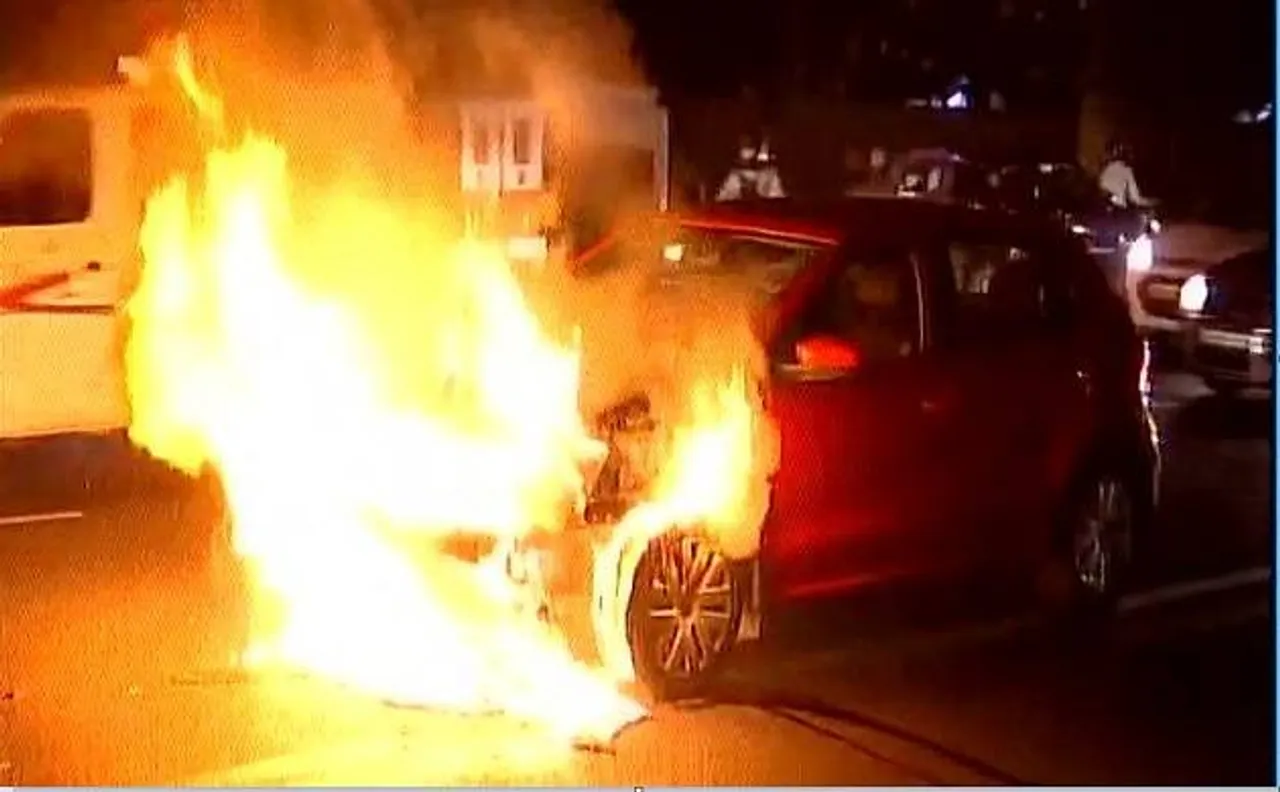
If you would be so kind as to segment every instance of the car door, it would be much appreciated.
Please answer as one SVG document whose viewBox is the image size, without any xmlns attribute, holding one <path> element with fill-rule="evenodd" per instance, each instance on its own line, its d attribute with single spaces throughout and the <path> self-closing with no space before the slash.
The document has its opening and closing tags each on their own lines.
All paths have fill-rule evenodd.
<svg viewBox="0 0 1280 792">
<path fill-rule="evenodd" d="M 1048 248 L 1032 239 L 995 227 L 970 229 L 950 236 L 931 258 L 930 276 L 939 286 L 932 291 L 940 302 L 937 357 L 940 374 L 955 390 L 955 448 L 959 449 L 949 500 L 955 505 L 954 546 L 961 547 L 970 564 L 984 564 L 1022 555 L 1037 537 L 1032 527 L 1045 524 L 1051 507 L 1054 451 L 1063 436 L 1071 434 L 1082 413 L 1085 383 L 1073 362 L 1069 329 L 1059 313 L 1061 301 Z"/>
<path fill-rule="evenodd" d="M 940 470 L 935 453 L 940 437 L 928 412 L 936 383 L 923 358 L 922 296 L 917 264 L 906 248 L 879 250 L 869 254 L 846 251 L 834 261 L 829 276 L 816 282 L 794 317 L 784 322 L 771 347 L 775 371 L 769 402 L 781 435 L 781 460 L 774 484 L 772 509 L 764 540 L 765 569 L 772 591 L 784 598 L 836 593 L 912 575 L 938 561 L 932 535 Z M 829 344 L 846 352 L 844 361 L 803 359 L 815 340 Z"/>
</svg>

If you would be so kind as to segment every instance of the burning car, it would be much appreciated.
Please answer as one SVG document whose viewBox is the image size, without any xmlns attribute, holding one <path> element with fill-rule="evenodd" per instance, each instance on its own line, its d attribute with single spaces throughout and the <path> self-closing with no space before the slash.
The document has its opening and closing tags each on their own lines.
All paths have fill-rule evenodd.
<svg viewBox="0 0 1280 792">
<path fill-rule="evenodd" d="M 667 222 L 624 242 L 643 251 L 633 294 L 608 286 L 578 310 L 543 311 L 520 281 L 503 246 L 441 230 L 419 183 L 390 152 L 418 153 L 394 123 L 372 127 L 364 120 L 386 97 L 344 93 L 361 135 L 334 135 L 333 91 L 317 79 L 310 94 L 284 79 L 293 99 L 281 140 L 236 116 L 237 103 L 203 92 L 188 67 L 182 87 L 205 129 L 198 164 L 169 178 L 149 196 L 140 232 L 142 268 L 125 307 L 130 439 L 181 471 L 216 470 L 228 516 L 229 542 L 251 581 L 246 663 L 279 662 L 397 703 L 514 715 L 569 738 L 607 739 L 646 711 L 619 686 L 635 678 L 661 698 L 697 691 L 776 604 L 901 580 L 994 568 L 1065 583 L 1066 602 L 1094 611 L 1122 591 L 1133 545 L 1151 514 L 1158 458 L 1140 389 L 1146 361 L 1126 312 L 1071 235 L 1050 224 L 949 204 L 891 199 L 727 205 Z M 572 650 L 558 594 L 586 587 L 595 660 Z M 288 152 L 333 152 L 370 170 L 309 169 Z M 610 377 L 598 358 L 608 346 L 624 348 Z M 309 100 L 324 124 L 296 123 Z M 260 92 L 262 72 L 249 68 L 244 83 Z M 632 329 L 601 323 L 630 313 Z"/>
<path fill-rule="evenodd" d="M 655 259 L 651 300 L 656 304 L 692 291 L 722 291 L 730 282 L 755 307 L 757 339 L 769 359 L 761 388 L 780 443 L 756 550 L 745 558 L 720 549 L 714 532 L 658 530 L 643 534 L 602 607 L 624 608 L 629 652 L 639 679 L 659 695 L 684 695 L 706 682 L 735 644 L 757 633 L 762 616 L 785 603 L 907 580 L 998 570 L 1041 583 L 1066 578 L 1069 604 L 1089 610 L 1114 602 L 1153 510 L 1159 459 L 1140 389 L 1144 355 L 1124 307 L 1078 241 L 1053 225 L 949 205 L 866 198 L 827 204 L 730 205 L 683 219 Z M 605 414 L 617 470 L 600 478 L 591 500 L 609 514 L 627 514 L 628 504 L 642 501 L 647 473 L 624 448 L 663 431 L 641 397 Z M 729 458 L 709 458 L 707 465 L 730 465 Z"/>
</svg>

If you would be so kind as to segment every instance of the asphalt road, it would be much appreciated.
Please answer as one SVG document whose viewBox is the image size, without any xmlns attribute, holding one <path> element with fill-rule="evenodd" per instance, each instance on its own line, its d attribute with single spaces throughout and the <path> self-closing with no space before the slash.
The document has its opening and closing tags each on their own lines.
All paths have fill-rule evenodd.
<svg viewBox="0 0 1280 792">
<path fill-rule="evenodd" d="M 625 731 L 609 751 L 570 750 L 502 717 L 466 717 L 386 706 L 311 678 L 234 671 L 228 661 L 244 627 L 242 602 L 207 538 L 208 505 L 168 486 L 126 499 L 67 491 L 53 453 L 38 450 L 6 460 L 0 546 L 0 784 L 462 784 L 900 784 L 1017 782 L 1059 784 L 1268 784 L 1274 780 L 1274 631 L 1271 604 L 1271 407 L 1267 401 L 1225 402 L 1208 396 L 1188 377 L 1172 373 L 1158 378 L 1156 395 L 1166 459 L 1161 543 L 1117 621 L 1104 631 L 1070 640 L 1027 617 L 987 603 L 872 603 L 794 617 L 801 627 L 741 654 L 709 702 L 655 709 L 652 718 Z M 50 514 L 39 523 L 23 515 Z"/>
</svg>

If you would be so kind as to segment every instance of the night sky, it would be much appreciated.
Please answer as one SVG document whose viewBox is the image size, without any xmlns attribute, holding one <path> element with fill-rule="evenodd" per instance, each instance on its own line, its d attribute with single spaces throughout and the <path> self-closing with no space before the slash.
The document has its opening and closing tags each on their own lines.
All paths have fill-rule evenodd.
<svg viewBox="0 0 1280 792">
<path fill-rule="evenodd" d="M 802 93 L 845 98 L 900 101 L 908 95 L 944 90 L 950 77 L 963 74 L 1018 98 L 1020 104 L 1074 104 L 1087 73 L 1124 98 L 1177 112 L 1221 113 L 1223 107 L 1258 103 L 1272 94 L 1273 3 L 1263 0 L 1224 0 L 1178 3 L 1150 0 L 1096 0 L 1099 24 L 1088 25 L 1077 0 L 862 0 L 856 3 L 809 0 L 612 0 L 633 34 L 633 51 L 643 60 L 648 76 L 671 98 L 740 95 L 746 87 L 767 98 Z M 136 48 L 144 19 L 163 19 L 172 0 L 49 0 L 0 0 L 0 72 L 10 78 L 70 71 L 84 76 L 110 70 L 116 54 Z M 373 0 L 395 11 L 387 16 L 402 23 L 413 15 L 454 14 L 458 8 L 531 8 L 541 12 L 556 2 L 584 4 L 589 0 L 490 0 L 462 5 L 457 0 Z M 301 0 L 274 0 L 283 6 Z"/>
</svg>

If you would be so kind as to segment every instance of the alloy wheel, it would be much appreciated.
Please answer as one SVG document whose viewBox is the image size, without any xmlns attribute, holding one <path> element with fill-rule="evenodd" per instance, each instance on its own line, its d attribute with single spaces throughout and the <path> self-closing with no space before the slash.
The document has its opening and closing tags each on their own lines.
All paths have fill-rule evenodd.
<svg viewBox="0 0 1280 792">
<path fill-rule="evenodd" d="M 650 546 L 651 564 L 642 614 L 646 624 L 650 656 L 663 676 L 690 679 L 704 674 L 735 640 L 740 610 L 731 569 L 725 558 L 708 543 L 690 535 L 672 535 L 658 540 Z"/>
<path fill-rule="evenodd" d="M 1121 569 L 1128 561 L 1132 534 L 1132 504 L 1124 484 L 1116 478 L 1103 478 L 1094 484 L 1084 500 L 1073 543 L 1073 569 L 1077 582 L 1091 595 L 1102 597 L 1113 592 Z"/>
</svg>

